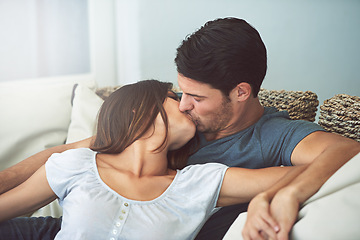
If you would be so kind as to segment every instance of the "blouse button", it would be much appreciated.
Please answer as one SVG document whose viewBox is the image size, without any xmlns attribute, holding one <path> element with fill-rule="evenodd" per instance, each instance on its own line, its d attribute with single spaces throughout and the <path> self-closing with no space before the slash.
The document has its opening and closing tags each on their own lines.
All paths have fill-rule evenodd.
<svg viewBox="0 0 360 240">
<path fill-rule="evenodd" d="M 113 232 L 113 234 L 117 234 L 117 230 L 114 229 Z"/>
<path fill-rule="evenodd" d="M 119 222 L 117 222 L 116 225 L 118 227 L 122 224 Z"/>
<path fill-rule="evenodd" d="M 123 217 L 121 216 L 118 218 L 121 220 L 123 220 Z"/>
<path fill-rule="evenodd" d="M 115 238 L 110 238 L 110 240 L 115 240 Z"/>
<path fill-rule="evenodd" d="M 127 212 L 124 210 L 120 211 L 124 214 Z"/>
<path fill-rule="evenodd" d="M 128 207 L 128 203 L 124 203 L 124 206 L 127 207 Z"/>
</svg>

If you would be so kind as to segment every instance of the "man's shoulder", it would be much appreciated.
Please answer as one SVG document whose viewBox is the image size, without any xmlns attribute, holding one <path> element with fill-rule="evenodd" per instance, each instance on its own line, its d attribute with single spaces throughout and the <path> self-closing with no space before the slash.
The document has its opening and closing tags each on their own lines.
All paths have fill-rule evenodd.
<svg viewBox="0 0 360 240">
<path fill-rule="evenodd" d="M 314 131 L 323 130 L 323 128 L 316 123 L 304 120 L 295 120 L 291 119 L 286 111 L 278 111 L 275 109 L 269 108 L 265 108 L 265 112 L 261 119 L 255 124 L 255 131 L 258 131 L 262 136 L 276 133 L 274 136 L 281 134 L 290 134 L 297 133 L 310 132 L 309 133 Z"/>
<path fill-rule="evenodd" d="M 260 118 L 258 122 L 264 122 L 270 120 L 289 121 L 291 120 L 287 111 L 279 111 L 275 108 L 273 107 L 264 107 L 264 113 L 261 118 Z"/>
</svg>

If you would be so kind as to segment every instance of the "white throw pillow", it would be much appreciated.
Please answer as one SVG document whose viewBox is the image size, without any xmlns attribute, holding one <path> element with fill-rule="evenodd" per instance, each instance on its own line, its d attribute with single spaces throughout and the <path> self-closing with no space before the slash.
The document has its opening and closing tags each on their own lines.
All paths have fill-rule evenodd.
<svg viewBox="0 0 360 240">
<path fill-rule="evenodd" d="M 95 133 L 98 112 L 103 102 L 103 101 L 95 92 L 91 90 L 87 87 L 83 85 L 79 84 L 76 88 L 74 92 L 73 105 L 71 115 L 71 122 L 68 130 L 68 134 L 67 138 L 66 143 L 70 143 L 74 142 L 93 136 Z"/>
<path fill-rule="evenodd" d="M 94 133 L 96 122 L 97 114 L 103 102 L 103 101 L 96 93 L 86 86 L 82 84 L 76 84 L 74 88 L 72 99 L 71 121 L 68 129 L 68 133 L 66 143 L 75 142 L 89 137 L 94 135 Z M 62 216 L 62 209 L 57 200 L 56 200 L 43 207 L 32 214 L 31 217 L 50 216 L 54 217 L 58 217 Z"/>
<path fill-rule="evenodd" d="M 71 96 L 74 83 L 85 82 L 88 86 L 95 85 L 92 80 L 77 79 L 76 77 L 72 79 L 64 78 L 25 80 L 27 81 L 13 81 L 0 83 L 0 110 L 1 114 L 0 121 L 0 170 L 7 168 L 32 155 L 47 148 L 65 143 L 70 122 L 71 110 Z"/>
</svg>

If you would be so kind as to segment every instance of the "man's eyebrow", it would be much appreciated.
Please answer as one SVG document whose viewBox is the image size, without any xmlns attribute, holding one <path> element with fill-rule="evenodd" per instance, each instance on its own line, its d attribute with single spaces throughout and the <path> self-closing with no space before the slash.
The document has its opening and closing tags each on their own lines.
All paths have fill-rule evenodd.
<svg viewBox="0 0 360 240">
<path fill-rule="evenodd" d="M 199 95 L 190 93 L 183 93 L 185 94 L 193 97 L 202 98 L 206 98 L 206 96 Z"/>
</svg>

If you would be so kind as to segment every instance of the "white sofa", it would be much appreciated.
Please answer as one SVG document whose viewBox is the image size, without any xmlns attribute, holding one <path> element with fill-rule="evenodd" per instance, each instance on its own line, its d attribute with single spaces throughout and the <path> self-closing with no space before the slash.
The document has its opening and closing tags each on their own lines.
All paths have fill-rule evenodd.
<svg viewBox="0 0 360 240">
<path fill-rule="evenodd" d="M 96 86 L 94 81 L 80 78 L 64 79 L 60 78 L 39 80 L 33 80 L 9 82 L 0 83 L 0 109 L 1 115 L 0 122 L 1 126 L 0 135 L 0 171 L 13 165 L 31 155 L 50 147 L 83 139 L 93 135 L 96 117 L 98 111 L 103 101 L 93 90 Z M 32 216 L 46 216 L 50 215 L 56 217 L 62 214 L 61 208 L 58 205 L 57 201 L 54 202 L 34 213 Z"/>
<path fill-rule="evenodd" d="M 0 109 L 1 115 L 0 122 L 1 126 L 0 135 L 0 171 L 46 148 L 83 139 L 94 135 L 96 116 L 104 98 L 110 94 L 117 86 L 106 88 L 97 88 L 94 81 L 74 79 L 66 80 L 59 78 L 58 79 L 11 82 L 0 83 Z M 319 124 L 324 126 L 328 130 L 360 141 L 360 110 L 360 98 L 343 95 L 329 100 L 321 106 L 321 114 Z M 302 119 L 314 122 L 318 104 L 317 95 L 311 92 L 289 91 L 271 91 L 262 89 L 259 95 L 260 100 L 264 106 L 274 106 L 281 110 L 287 110 L 292 119 Z M 57 217 L 62 214 L 61 209 L 55 200 L 54 202 L 32 214 L 32 216 L 52 216 Z M 233 227 L 229 232 L 226 239 L 233 239 L 240 231 L 237 227 Z M 352 202 L 355 206 L 354 211 L 360 212 L 359 204 Z M 353 109 L 348 111 L 336 111 L 342 108 Z M 360 197 L 358 188 L 355 196 Z M 303 212 L 307 215 L 305 210 L 301 210 L 300 217 Z M 240 221 L 241 215 L 235 225 Z"/>
</svg>

